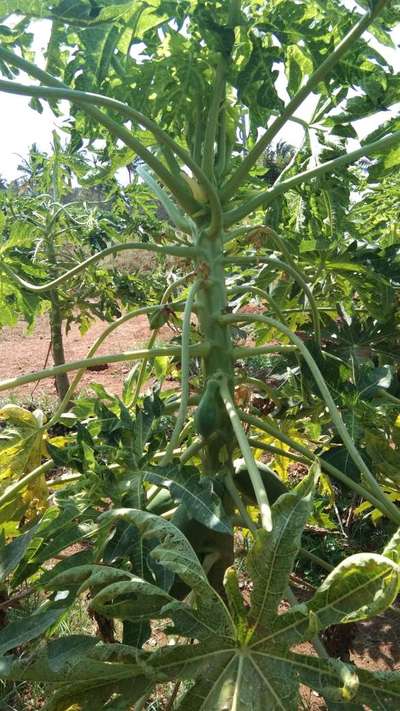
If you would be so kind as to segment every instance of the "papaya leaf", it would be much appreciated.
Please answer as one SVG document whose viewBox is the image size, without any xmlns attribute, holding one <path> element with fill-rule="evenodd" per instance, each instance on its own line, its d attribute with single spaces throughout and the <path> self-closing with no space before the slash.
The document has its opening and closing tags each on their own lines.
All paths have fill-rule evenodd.
<svg viewBox="0 0 400 711">
<path fill-rule="evenodd" d="M 29 531 L 17 537 L 12 541 L 6 545 L 3 541 L 0 547 L 0 582 L 3 582 L 8 575 L 15 569 L 26 553 L 28 547 L 35 535 L 38 529 L 38 525 L 32 527 Z"/>
<path fill-rule="evenodd" d="M 91 609 L 107 617 L 113 617 L 134 622 L 146 621 L 160 616 L 160 610 L 168 603 L 172 600 L 170 595 L 155 585 L 132 575 L 129 580 L 112 583 L 104 588 L 94 596 L 90 604 Z"/>
<path fill-rule="evenodd" d="M 40 611 L 28 618 L 23 618 L 8 624 L 0 631 L 0 655 L 2 656 L 7 652 L 38 637 L 55 623 L 68 608 L 53 606 L 41 612 Z"/>
<path fill-rule="evenodd" d="M 254 546 L 246 562 L 253 581 L 252 606 L 248 612 L 241 604 L 237 576 L 230 574 L 226 576 L 226 590 L 232 615 L 210 585 L 193 550 L 180 531 L 168 521 L 143 511 L 121 509 L 104 513 L 100 520 L 114 524 L 121 519 L 137 527 L 142 537 L 158 540 L 152 553 L 161 565 L 179 574 L 193 590 L 186 601 L 178 601 L 157 587 L 117 569 L 100 572 L 101 566 L 85 566 L 58 576 L 58 584 L 63 585 L 69 579 L 80 585 L 95 582 L 100 585 L 91 604 L 103 613 L 134 617 L 149 614 L 174 620 L 172 632 L 196 640 L 196 644 L 168 645 L 148 653 L 127 645 L 100 645 L 97 640 L 78 637 L 53 641 L 32 655 L 29 660 L 0 659 L 0 673 L 5 680 L 24 679 L 62 683 L 48 707 L 49 711 L 67 711 L 73 702 L 84 711 L 102 707 L 121 710 L 151 690 L 155 684 L 169 680 L 190 680 L 192 685 L 176 706 L 182 710 L 247 711 L 291 711 L 298 706 L 300 683 L 312 688 L 323 696 L 332 711 L 344 706 L 356 711 L 376 700 L 376 707 L 398 707 L 400 700 L 400 675 L 396 673 L 372 673 L 334 659 L 317 657 L 297 652 L 292 645 L 314 638 L 319 629 L 334 622 L 367 618 L 391 605 L 397 590 L 400 569 L 389 557 L 372 554 L 360 554 L 343 561 L 328 577 L 308 603 L 296 605 L 282 614 L 278 606 L 286 592 L 288 578 L 311 505 L 316 473 L 311 472 L 294 491 L 283 495 L 272 505 L 274 528 L 266 537 L 264 530 L 256 530 Z M 110 576 L 126 575 L 110 583 Z"/>
<path fill-rule="evenodd" d="M 109 522 L 114 525 L 120 518 L 136 526 L 144 539 L 155 539 L 160 542 L 152 550 L 150 556 L 161 565 L 179 576 L 192 590 L 196 602 L 197 612 L 201 620 L 208 624 L 211 630 L 226 633 L 231 630 L 232 622 L 225 605 L 217 593 L 211 586 L 203 569 L 192 547 L 180 530 L 167 520 L 144 511 L 129 509 L 117 509 L 101 515 L 100 522 Z"/>
<path fill-rule="evenodd" d="M 277 500 L 273 508 L 274 515 L 271 533 L 262 530 L 257 533 L 254 545 L 248 557 L 248 564 L 249 572 L 254 581 L 254 586 L 251 599 L 252 605 L 250 618 L 257 628 L 262 627 L 267 627 L 276 614 L 278 604 L 284 596 L 288 585 L 290 573 L 300 546 L 301 537 L 305 523 L 311 514 L 314 488 L 315 484 L 315 472 L 311 471 L 308 477 L 300 484 L 300 488 L 283 495 Z M 279 568 L 273 564 L 279 559 Z"/>
<path fill-rule="evenodd" d="M 46 449 L 43 434 L 41 427 L 43 423 L 43 414 L 39 409 L 32 413 L 24 408 L 9 403 L 0 409 L 0 480 L 3 489 L 21 479 L 23 475 L 29 473 L 40 465 L 42 456 L 46 454 Z M 37 512 L 41 512 L 47 507 L 48 491 L 45 476 L 41 474 L 30 481 L 25 488 L 16 495 L 16 504 L 14 514 L 7 509 L 10 519 L 24 514 L 27 519 L 34 517 Z"/>
<path fill-rule="evenodd" d="M 199 471 L 194 467 L 188 466 L 181 466 L 176 462 L 164 467 L 155 467 L 144 472 L 144 478 L 151 483 L 168 488 L 173 498 L 183 503 L 190 515 L 200 523 L 213 530 L 223 533 L 232 533 L 232 529 L 222 506 L 222 502 L 216 493 L 212 478 L 200 475 Z"/>
<path fill-rule="evenodd" d="M 33 413 L 17 405 L 9 404 L 0 409 L 0 479 L 15 479 L 39 466 L 44 447 L 43 438 L 41 427 L 43 416 L 39 410 Z"/>
</svg>

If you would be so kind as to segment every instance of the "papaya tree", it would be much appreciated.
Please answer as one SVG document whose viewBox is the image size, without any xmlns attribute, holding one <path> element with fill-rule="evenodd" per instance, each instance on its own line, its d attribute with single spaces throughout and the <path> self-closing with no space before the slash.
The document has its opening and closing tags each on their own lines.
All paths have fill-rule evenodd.
<svg viewBox="0 0 400 711">
<path fill-rule="evenodd" d="M 32 328 L 37 314 L 48 312 L 50 351 L 54 365 L 65 364 L 64 335 L 73 323 L 78 323 L 81 333 L 86 332 L 95 317 L 108 321 L 121 314 L 121 309 L 128 304 L 139 305 L 145 298 L 145 288 L 139 284 L 136 274 L 125 274 L 112 260 L 107 266 L 95 263 L 81 278 L 69 283 L 68 289 L 41 289 L 41 284 L 58 275 L 83 259 L 111 245 L 117 235 L 120 242 L 136 225 L 138 211 L 135 204 L 128 207 L 125 192 L 114 180 L 103 180 L 100 191 L 96 184 L 91 186 L 89 162 L 82 152 L 75 150 L 72 144 L 63 150 L 55 133 L 53 154 L 49 157 L 34 146 L 19 167 L 22 174 L 1 196 L 3 273 L 0 324 L 11 326 L 22 316 Z M 140 216 L 142 234 L 147 239 L 150 230 L 160 230 L 160 223 L 156 216 L 156 207 L 149 211 L 143 187 L 138 190 L 144 203 Z M 55 376 L 56 389 L 60 400 L 64 398 L 69 386 L 68 373 L 61 373 Z M 35 279 L 37 288 L 34 292 L 24 286 L 24 278 Z M 78 174 L 85 187 L 76 188 Z M 135 185 L 127 188 L 133 198 Z M 13 272 L 17 266 L 18 276 Z"/>
<path fill-rule="evenodd" d="M 370 34 L 382 45 L 392 45 L 391 30 L 400 19 L 398 2 L 364 1 L 352 11 L 339 2 L 156 1 L 135 4 L 114 1 L 0 2 L 1 17 L 18 16 L 0 28 L 1 91 L 32 97 L 35 107 L 47 100 L 55 112 L 61 99 L 71 103 L 68 127 L 75 140 L 103 140 L 106 170 L 131 165 L 162 205 L 174 227 L 161 240 L 117 242 L 39 287 L 45 292 L 60 287 L 112 252 L 143 250 L 181 258 L 188 269 L 173 289 L 167 287 L 159 304 L 126 313 L 106 329 L 101 340 L 128 319 L 147 311 L 153 332 L 148 348 L 97 357 L 95 343 L 88 358 L 2 381 L 0 391 L 68 372 L 77 372 L 60 406 L 44 429 L 64 418 L 72 428 L 67 441 L 48 448 L 51 458 L 18 481 L 17 491 L 57 463 L 74 470 L 73 481 L 63 482 L 47 513 L 2 548 L 4 578 L 12 587 L 28 580 L 42 592 L 44 602 L 28 622 L 10 623 L 2 632 L 1 676 L 6 680 L 46 681 L 57 688 L 48 710 L 142 708 L 159 683 L 175 682 L 167 705 L 187 709 L 296 709 L 301 683 L 318 691 L 331 709 L 390 708 L 400 703 L 399 673 L 372 673 L 330 658 L 318 635 L 328 625 L 367 619 L 391 606 L 399 590 L 399 512 L 394 471 L 378 465 L 358 433 L 353 415 L 355 402 L 377 421 L 390 420 L 395 431 L 396 393 L 389 393 L 388 371 L 372 355 L 363 366 L 348 345 L 356 333 L 370 334 L 370 346 L 390 338 L 372 301 L 369 268 L 353 269 L 353 253 L 346 255 L 347 203 L 364 167 L 349 168 L 366 155 L 381 175 L 397 166 L 400 141 L 399 120 L 393 119 L 354 150 L 348 150 L 347 139 L 356 137 L 354 121 L 391 107 L 399 98 L 399 80 L 382 52 L 370 45 Z M 308 603 L 298 604 L 288 584 L 297 557 L 314 555 L 301 546 L 301 533 L 311 514 L 316 486 L 329 486 L 331 478 L 361 497 L 388 521 L 393 533 L 381 553 L 360 553 L 344 560 L 328 574 Z M 25 658 L 6 653 L 55 628 L 80 595 L 89 592 L 91 610 L 103 619 L 123 621 L 119 640 L 92 635 L 55 638 Z M 69 417 L 63 416 L 83 371 L 91 365 L 120 360 L 139 362 L 120 400 L 97 387 L 97 399 L 78 399 Z M 149 366 L 161 360 L 168 368 L 179 360 L 180 392 L 142 396 Z M 250 605 L 242 598 L 234 562 L 234 528 L 247 528 L 253 541 L 245 564 L 252 584 Z M 248 375 L 246 365 L 252 357 L 270 354 L 284 363 L 285 389 Z M 304 141 L 272 177 L 265 164 L 278 136 L 288 141 L 293 123 L 304 131 Z M 27 22 L 44 18 L 52 24 L 45 69 L 32 62 Z M 262 452 L 300 462 L 308 472 L 293 490 L 262 460 Z M 144 645 L 151 635 L 151 621 L 168 619 L 173 643 L 150 653 Z M 45 571 L 44 563 L 82 537 L 91 545 Z M 156 346 L 157 329 L 170 317 L 180 330 L 176 343 Z M 385 279 L 381 293 L 396 293 L 396 274 Z M 308 641 L 319 655 L 301 654 L 294 645 Z M 0 496 L 0 510 L 11 504 L 16 488 Z M 307 99 L 312 107 L 308 118 L 296 114 Z M 393 337 L 397 339 L 395 313 L 388 306 Z M 377 436 L 391 449 L 386 433 L 379 427 Z M 284 598 L 292 607 L 283 615 L 279 606 Z M 37 83 L 19 81 L 19 71 Z M 35 284 L 24 279 L 25 288 L 35 291 Z"/>
</svg>

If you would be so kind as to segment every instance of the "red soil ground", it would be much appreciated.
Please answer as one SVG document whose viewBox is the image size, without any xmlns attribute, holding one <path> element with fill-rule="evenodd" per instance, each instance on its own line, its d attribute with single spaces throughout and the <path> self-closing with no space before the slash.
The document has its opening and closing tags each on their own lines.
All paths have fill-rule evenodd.
<svg viewBox="0 0 400 711">
<path fill-rule="evenodd" d="M 20 322 L 15 328 L 6 328 L 0 331 L 0 381 L 26 373 L 31 373 L 44 368 L 50 340 L 48 322 L 44 315 L 38 319 L 32 333 L 27 333 L 26 324 Z M 146 346 L 150 333 L 147 316 L 141 316 L 124 324 L 105 341 L 96 353 L 98 355 L 134 350 Z M 77 360 L 84 357 L 91 346 L 106 327 L 106 323 L 96 320 L 85 335 L 81 335 L 77 326 L 73 325 L 64 340 L 67 361 Z M 93 382 L 99 382 L 113 393 L 120 394 L 123 380 L 133 363 L 125 362 L 109 364 L 107 368 L 98 372 L 88 371 L 81 381 L 80 388 L 85 389 Z M 54 378 L 38 381 L 36 388 L 34 382 L 19 387 L 9 391 L 0 392 L 0 398 L 4 401 L 11 395 L 22 401 L 28 401 L 33 396 L 36 400 L 43 397 L 56 398 Z M 167 326 L 161 330 L 161 339 L 168 340 L 173 334 Z M 47 367 L 51 367 L 52 359 L 50 355 Z"/>
</svg>

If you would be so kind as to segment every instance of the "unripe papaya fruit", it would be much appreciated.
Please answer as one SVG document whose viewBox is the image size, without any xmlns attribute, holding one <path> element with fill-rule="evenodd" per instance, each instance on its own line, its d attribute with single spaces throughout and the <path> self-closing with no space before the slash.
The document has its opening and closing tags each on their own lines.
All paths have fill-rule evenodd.
<svg viewBox="0 0 400 711">
<path fill-rule="evenodd" d="M 290 491 L 283 481 L 269 468 L 259 468 L 259 472 L 266 490 L 270 504 L 273 504 L 279 497 L 281 495 Z M 234 480 L 236 485 L 242 494 L 248 498 L 253 504 L 257 503 L 252 483 L 247 470 L 244 465 L 236 472 Z"/>
<path fill-rule="evenodd" d="M 222 416 L 221 410 L 222 402 L 219 393 L 219 388 L 218 383 L 214 380 L 209 380 L 207 384 L 195 414 L 194 420 L 196 429 L 199 435 L 206 439 L 219 430 L 221 424 Z"/>
</svg>

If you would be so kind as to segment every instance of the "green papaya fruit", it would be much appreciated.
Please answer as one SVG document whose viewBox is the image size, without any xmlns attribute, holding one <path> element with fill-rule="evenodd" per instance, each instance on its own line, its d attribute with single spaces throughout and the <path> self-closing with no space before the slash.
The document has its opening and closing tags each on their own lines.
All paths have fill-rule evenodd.
<svg viewBox="0 0 400 711">
<path fill-rule="evenodd" d="M 263 466 L 261 469 L 260 465 L 258 468 L 269 499 L 270 504 L 272 504 L 283 494 L 288 492 L 289 490 L 283 481 L 269 468 Z M 257 503 L 252 483 L 248 472 L 245 466 L 241 466 L 236 472 L 234 480 L 237 487 L 243 495 L 249 499 L 255 506 Z"/>
<path fill-rule="evenodd" d="M 219 430 L 222 420 L 222 402 L 219 393 L 219 387 L 217 382 L 213 380 L 209 380 L 207 384 L 195 414 L 194 421 L 196 430 L 199 435 L 206 439 Z"/>
</svg>

